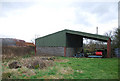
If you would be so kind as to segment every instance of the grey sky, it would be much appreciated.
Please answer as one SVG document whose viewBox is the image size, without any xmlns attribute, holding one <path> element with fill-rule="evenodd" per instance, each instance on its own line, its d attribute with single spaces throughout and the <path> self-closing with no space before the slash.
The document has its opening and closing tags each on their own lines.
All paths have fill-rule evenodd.
<svg viewBox="0 0 120 81">
<path fill-rule="evenodd" d="M 118 7 L 118 25 L 120 29 L 120 2 L 119 0 Z"/>
<path fill-rule="evenodd" d="M 118 17 L 118 12 L 117 5 L 118 7 L 117 2 L 104 2 L 106 3 L 102 2 L 88 2 L 80 3 L 82 2 L 78 3 L 75 3 L 70 6 L 77 8 L 76 9 L 76 14 L 77 18 L 75 22 L 76 23 L 83 23 L 87 25 L 90 25 L 90 23 L 85 20 L 88 19 L 86 16 L 82 16 L 79 11 L 83 11 L 87 13 L 90 13 L 97 16 L 95 17 L 98 17 L 98 21 L 101 23 L 105 23 L 110 21 L 114 19 L 117 19 Z"/>
<path fill-rule="evenodd" d="M 118 5 L 117 1 L 115 2 L 82 2 L 78 0 L 57 0 L 59 1 L 53 0 L 38 0 L 38 2 L 34 1 L 28 2 L 13 2 L 0 2 L 0 25 L 1 29 L 0 33 L 0 37 L 12 37 L 22 39 L 28 41 L 30 41 L 36 34 L 42 36 L 52 33 L 53 33 L 60 30 L 67 29 L 75 30 L 80 31 L 92 33 L 95 33 L 96 31 L 96 26 L 100 27 L 99 28 L 99 34 L 103 35 L 104 33 L 109 31 L 113 29 L 114 28 L 118 27 Z"/>
<path fill-rule="evenodd" d="M 11 11 L 21 9 L 27 8 L 35 4 L 32 2 L 2 2 L 0 3 L 1 7 L 1 11 L 0 16 L 2 17 L 7 16 L 6 13 L 9 13 Z"/>
</svg>

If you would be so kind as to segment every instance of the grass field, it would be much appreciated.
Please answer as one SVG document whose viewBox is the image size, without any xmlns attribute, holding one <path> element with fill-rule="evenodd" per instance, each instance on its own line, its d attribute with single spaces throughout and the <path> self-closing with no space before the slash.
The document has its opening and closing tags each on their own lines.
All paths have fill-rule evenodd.
<svg viewBox="0 0 120 81">
<path fill-rule="evenodd" d="M 29 69 L 24 67 L 16 69 L 9 69 L 9 67 L 7 66 L 9 61 L 4 61 L 3 66 L 3 74 L 6 76 L 11 76 L 8 78 L 19 79 L 118 79 L 118 59 L 116 58 L 76 58 L 60 57 L 55 57 L 56 59 L 54 61 L 54 65 L 46 68 L 44 69 Z M 19 60 L 22 59 L 24 58 L 20 58 Z M 32 57 L 27 57 L 30 58 Z M 9 77 L 4 77 L 7 78 Z"/>
</svg>

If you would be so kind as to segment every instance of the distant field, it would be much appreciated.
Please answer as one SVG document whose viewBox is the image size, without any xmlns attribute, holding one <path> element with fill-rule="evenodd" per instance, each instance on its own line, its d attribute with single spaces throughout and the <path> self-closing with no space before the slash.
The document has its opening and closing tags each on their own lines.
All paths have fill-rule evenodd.
<svg viewBox="0 0 120 81">
<path fill-rule="evenodd" d="M 118 79 L 118 59 L 116 58 L 76 58 L 60 57 L 55 57 L 54 64 L 53 66 L 48 67 L 44 69 L 33 69 L 23 68 L 13 69 L 9 69 L 8 64 L 9 60 L 5 61 L 4 60 L 3 67 L 3 72 L 5 75 L 4 79 L 5 78 L 9 75 L 10 77 L 8 78 L 19 79 L 37 79 L 35 78 L 40 79 Z M 26 59 L 24 58 L 19 58 L 19 60 L 22 59 Z M 30 57 L 25 57 L 28 58 L 32 58 Z M 17 58 L 16 60 L 18 60 Z"/>
</svg>

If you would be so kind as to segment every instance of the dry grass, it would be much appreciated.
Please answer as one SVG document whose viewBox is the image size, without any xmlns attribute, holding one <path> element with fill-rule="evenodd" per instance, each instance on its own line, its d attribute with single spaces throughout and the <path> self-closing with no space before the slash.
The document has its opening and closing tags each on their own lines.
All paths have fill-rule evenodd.
<svg viewBox="0 0 120 81">
<path fill-rule="evenodd" d="M 67 75 L 75 73 L 74 72 L 74 70 L 72 68 L 68 66 L 69 67 L 65 67 L 58 65 L 55 67 L 57 70 L 57 75 L 61 74 L 62 75 Z"/>
<path fill-rule="evenodd" d="M 2 61 L 2 54 L 0 54 L 0 61 Z"/>
<path fill-rule="evenodd" d="M 8 54 L 3 54 L 2 57 L 2 59 L 12 58 L 16 56 L 12 53 L 13 54 L 6 55 Z"/>
<path fill-rule="evenodd" d="M 43 76 L 43 78 L 48 79 L 63 79 L 63 76 L 57 75 L 50 75 L 49 77 L 47 76 Z"/>
<path fill-rule="evenodd" d="M 35 62 L 38 61 L 40 64 L 41 62 L 45 65 L 42 65 L 43 69 L 42 67 L 43 70 L 47 69 L 47 67 L 52 66 L 54 65 L 52 60 L 42 60 L 42 57 L 35 57 L 23 58 L 19 57 L 21 58 L 14 60 L 16 59 L 11 60 L 7 62 L 3 62 L 2 64 L 3 68 L 3 75 L 6 75 L 2 78 L 9 78 L 7 77 L 9 74 L 12 75 L 10 78 L 20 78 L 20 76 L 26 76 L 23 78 L 28 78 L 28 77 L 36 75 L 36 70 L 32 68 L 31 69 L 26 66 L 31 65 Z M 23 67 L 16 69 L 11 69 L 9 68 L 9 64 L 13 62 L 17 62 Z M 41 69 L 39 67 L 36 69 Z"/>
<path fill-rule="evenodd" d="M 34 64 L 34 62 L 44 63 L 45 65 L 45 67 L 52 66 L 53 65 L 53 61 L 51 60 L 42 60 L 42 58 L 40 57 L 30 57 L 32 58 L 21 59 L 20 62 L 22 65 L 23 66 L 28 67 L 26 66 L 30 66 Z M 43 65 L 43 67 L 44 67 L 44 66 Z"/>
<path fill-rule="evenodd" d="M 68 74 L 66 75 L 70 74 L 74 74 L 72 73 L 74 72 L 72 68 L 68 67 L 62 67 L 57 71 L 62 74 Z"/>
<path fill-rule="evenodd" d="M 69 61 L 68 59 L 55 59 L 55 62 L 64 62 L 65 63 Z"/>
<path fill-rule="evenodd" d="M 24 58 L 20 58 L 11 60 L 7 62 L 5 62 L 4 61 L 3 66 L 5 65 L 9 66 L 10 63 L 14 62 L 18 62 L 20 66 L 21 65 L 23 67 L 31 66 L 32 65 L 36 62 L 38 62 L 40 65 L 40 63 L 44 63 L 45 68 L 46 67 L 51 66 L 53 66 L 53 60 L 45 60 L 41 59 L 45 57 L 40 57 L 34 56 L 35 57 Z M 50 57 L 46 57 L 44 58 L 48 58 Z"/>
</svg>

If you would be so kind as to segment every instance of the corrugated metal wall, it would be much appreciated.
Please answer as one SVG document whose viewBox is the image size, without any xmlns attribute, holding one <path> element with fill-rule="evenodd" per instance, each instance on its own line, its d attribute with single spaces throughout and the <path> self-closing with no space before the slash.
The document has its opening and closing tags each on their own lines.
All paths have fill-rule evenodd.
<svg viewBox="0 0 120 81">
<path fill-rule="evenodd" d="M 71 34 L 64 32 L 60 32 L 50 35 L 40 38 L 36 39 L 36 47 L 82 47 L 83 45 L 83 37 L 79 35 Z"/>
<path fill-rule="evenodd" d="M 53 46 L 58 47 L 62 47 L 66 46 L 66 41 L 65 32 L 61 31 L 62 32 L 55 33 L 41 38 L 36 39 L 36 46 L 39 47 L 46 47 Z"/>
<path fill-rule="evenodd" d="M 10 38 L 1 38 L 2 40 L 2 46 L 16 46 L 16 41 L 14 39 Z"/>
</svg>

